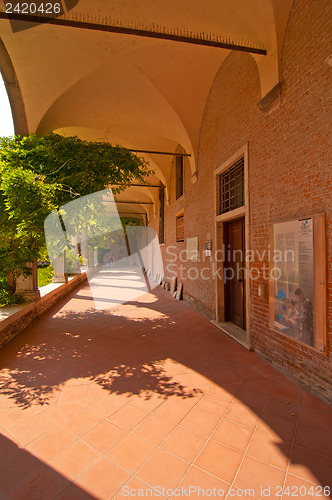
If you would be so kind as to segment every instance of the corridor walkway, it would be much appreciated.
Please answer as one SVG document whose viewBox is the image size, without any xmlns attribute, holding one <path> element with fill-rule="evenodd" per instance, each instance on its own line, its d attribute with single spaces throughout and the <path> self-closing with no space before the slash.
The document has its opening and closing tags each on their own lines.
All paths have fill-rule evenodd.
<svg viewBox="0 0 332 500">
<path fill-rule="evenodd" d="M 180 495 L 191 498 L 320 498 L 330 496 L 327 487 L 332 477 L 332 409 L 283 375 L 255 354 L 247 351 L 212 325 L 209 321 L 185 303 L 177 301 L 160 287 L 136 300 L 105 311 L 95 310 L 89 286 L 85 285 L 30 326 L 0 352 L 1 383 L 0 392 L 0 499 L 20 500 L 142 498 L 175 498 Z"/>
</svg>

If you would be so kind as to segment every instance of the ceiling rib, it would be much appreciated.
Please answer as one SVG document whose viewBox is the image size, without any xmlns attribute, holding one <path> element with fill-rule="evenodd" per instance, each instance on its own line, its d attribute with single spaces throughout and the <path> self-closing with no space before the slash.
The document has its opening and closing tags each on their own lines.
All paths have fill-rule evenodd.
<svg viewBox="0 0 332 500">
<path fill-rule="evenodd" d="M 148 205 L 152 205 L 155 203 L 151 202 L 137 201 L 124 201 L 116 200 L 115 198 L 115 203 L 118 204 L 135 204 Z"/>
<path fill-rule="evenodd" d="M 174 156 L 191 157 L 191 154 L 187 153 L 170 152 L 166 152 L 153 150 L 148 150 L 132 149 L 128 148 L 130 152 L 139 153 L 154 154 L 165 155 Z"/>
<path fill-rule="evenodd" d="M 156 188 L 165 188 L 165 186 L 163 185 L 159 185 L 141 184 L 137 184 L 133 183 L 129 185 L 128 186 L 129 187 L 139 187 Z M 111 185 L 118 186 L 127 186 L 126 184 L 122 183 L 114 183 Z"/>
<path fill-rule="evenodd" d="M 182 31 L 177 28 L 169 30 L 174 32 L 167 32 L 166 28 L 157 26 L 158 30 L 156 30 L 156 26 L 152 23 L 152 29 L 142 29 L 131 27 L 126 27 L 119 25 L 102 24 L 99 22 L 92 22 L 60 17 L 54 17 L 43 15 L 22 14 L 16 13 L 8 13 L 0 11 L 0 19 L 8 19 L 11 21 L 22 21 L 34 23 L 45 23 L 60 26 L 115 33 L 160 39 L 205 46 L 258 54 L 262 55 L 266 55 L 266 50 L 262 48 L 252 46 L 252 44 L 236 43 L 228 39 L 225 41 L 219 36 L 214 35 L 210 33 L 194 34 L 189 30 Z"/>
</svg>

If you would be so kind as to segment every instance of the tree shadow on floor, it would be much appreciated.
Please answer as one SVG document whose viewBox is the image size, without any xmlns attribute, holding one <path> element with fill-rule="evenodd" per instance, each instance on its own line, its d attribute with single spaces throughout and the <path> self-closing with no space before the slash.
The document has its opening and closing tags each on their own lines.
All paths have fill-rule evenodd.
<svg viewBox="0 0 332 500">
<path fill-rule="evenodd" d="M 2 354 L 2 377 L 0 394 L 13 399 L 17 405 L 24 408 L 37 404 L 42 405 L 52 401 L 63 385 L 74 379 L 80 379 L 82 384 L 89 381 L 97 384 L 110 394 L 124 394 L 137 395 L 141 394 L 148 400 L 153 393 L 165 398 L 172 395 L 184 398 L 190 398 L 202 392 L 199 388 L 188 388 L 174 379 L 163 367 L 165 360 L 174 355 L 174 341 L 165 343 L 165 336 L 174 322 L 167 316 L 146 319 L 117 317 L 106 311 L 89 310 L 81 313 L 73 311 L 58 314 L 50 319 L 43 318 L 32 325 L 10 344 L 11 350 L 17 348 L 12 357 Z M 178 365 L 180 371 L 187 372 L 187 368 Z"/>
<path fill-rule="evenodd" d="M 177 301 L 161 289 L 140 299 L 108 310 L 98 311 L 87 306 L 90 299 L 81 287 L 82 297 L 76 292 L 36 321 L 5 348 L 0 355 L 3 376 L 0 391 L 3 396 L 13 400 L 17 406 L 24 408 L 34 405 L 46 405 L 56 400 L 63 388 L 72 385 L 96 384 L 107 394 L 134 396 L 148 399 L 156 395 L 161 398 L 176 397 L 183 399 L 199 397 L 207 390 L 223 397 L 227 395 L 235 398 L 253 414 L 262 418 L 262 431 L 274 436 L 275 444 L 291 462 L 304 464 L 323 485 L 328 481 L 325 467 L 321 467 L 321 453 L 329 455 L 331 425 L 328 421 L 327 405 L 320 407 L 318 402 L 303 408 L 303 399 L 311 396 L 256 354 L 248 351 L 218 330 L 205 318 L 186 304 Z M 290 446 L 295 435 L 295 447 Z M 318 458 L 313 463 L 314 452 Z"/>
</svg>

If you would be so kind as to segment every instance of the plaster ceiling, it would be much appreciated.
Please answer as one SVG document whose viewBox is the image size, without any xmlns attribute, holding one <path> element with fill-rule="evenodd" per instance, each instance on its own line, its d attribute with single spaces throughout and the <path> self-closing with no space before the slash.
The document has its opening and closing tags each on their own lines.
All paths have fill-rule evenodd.
<svg viewBox="0 0 332 500">
<path fill-rule="evenodd" d="M 45 24 L 13 33 L 8 19 L 0 19 L 0 35 L 7 50 L 16 74 L 22 95 L 29 131 L 44 134 L 52 130 L 67 135 L 77 135 L 83 139 L 102 140 L 136 149 L 175 151 L 179 144 L 191 157 L 189 161 L 192 175 L 196 170 L 196 160 L 201 122 L 207 98 L 217 70 L 229 53 L 229 50 L 144 37 Z M 68 18 L 107 24 L 117 22 L 125 26 L 148 29 L 177 30 L 182 33 L 213 33 L 237 43 L 248 43 L 267 49 L 267 55 L 254 55 L 261 77 L 262 96 L 278 82 L 278 62 L 285 28 L 292 0 L 238 0 L 234 3 L 227 0 L 170 0 L 166 2 L 162 0 L 80 0 L 74 9 L 67 14 Z M 148 159 L 158 178 L 169 188 L 172 158 L 149 155 Z"/>
</svg>

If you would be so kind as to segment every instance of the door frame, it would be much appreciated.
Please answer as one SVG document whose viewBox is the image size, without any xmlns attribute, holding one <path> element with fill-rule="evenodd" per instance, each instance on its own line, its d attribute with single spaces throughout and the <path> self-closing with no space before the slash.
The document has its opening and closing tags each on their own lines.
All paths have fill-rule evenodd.
<svg viewBox="0 0 332 500">
<path fill-rule="evenodd" d="M 245 245 L 246 253 L 250 248 L 250 221 L 249 198 L 249 169 L 248 165 L 249 155 L 249 144 L 247 143 L 235 153 L 226 161 L 219 166 L 214 172 L 215 180 L 215 198 L 214 202 L 215 210 L 215 214 L 217 214 L 218 191 L 218 176 L 242 157 L 244 158 L 244 206 L 220 215 L 215 215 L 215 233 L 216 251 L 221 250 L 220 245 L 220 233 L 217 226 L 223 225 L 224 222 L 228 222 L 234 219 L 244 217 Z M 250 273 L 250 264 L 246 258 L 245 261 L 246 274 L 245 293 L 246 317 L 246 333 L 248 342 L 250 343 L 251 319 L 251 296 L 250 292 L 251 288 Z M 215 279 L 215 293 L 216 301 L 215 305 L 216 311 L 216 321 L 223 324 L 223 329 L 227 330 L 224 325 L 225 319 L 220 312 L 220 304 L 225 305 L 224 294 L 220 289 L 224 287 L 218 287 L 218 275 L 216 272 Z M 216 262 L 216 265 L 220 264 L 221 272 L 221 276 L 223 276 L 223 262 Z"/>
</svg>

